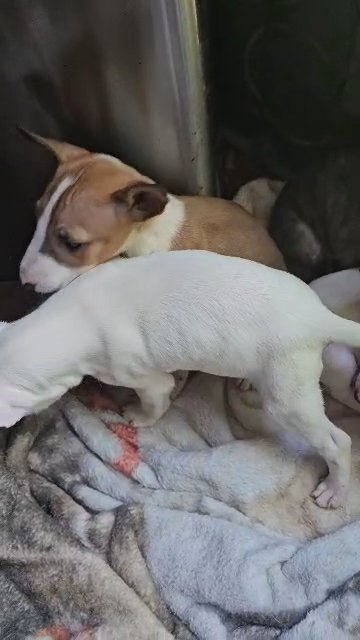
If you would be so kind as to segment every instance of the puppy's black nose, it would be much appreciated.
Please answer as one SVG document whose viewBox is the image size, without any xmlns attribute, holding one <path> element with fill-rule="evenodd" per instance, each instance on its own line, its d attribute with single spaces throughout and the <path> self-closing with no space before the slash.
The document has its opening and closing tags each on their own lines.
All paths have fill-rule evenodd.
<svg viewBox="0 0 360 640">
<path fill-rule="evenodd" d="M 34 285 L 30 283 L 26 283 L 22 285 L 22 288 L 27 291 L 34 291 Z"/>
</svg>

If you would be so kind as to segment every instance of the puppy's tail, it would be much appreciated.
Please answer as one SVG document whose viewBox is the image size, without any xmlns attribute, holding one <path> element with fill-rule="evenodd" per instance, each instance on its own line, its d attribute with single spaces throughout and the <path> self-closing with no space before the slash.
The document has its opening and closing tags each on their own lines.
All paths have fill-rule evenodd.
<svg viewBox="0 0 360 640">
<path fill-rule="evenodd" d="M 339 343 L 344 344 L 351 347 L 360 348 L 360 323 L 345 319 L 329 311 L 330 316 L 327 317 L 326 325 L 323 325 L 322 330 L 323 335 L 326 334 L 326 342 Z M 327 326 L 327 330 L 323 331 L 325 326 Z"/>
</svg>

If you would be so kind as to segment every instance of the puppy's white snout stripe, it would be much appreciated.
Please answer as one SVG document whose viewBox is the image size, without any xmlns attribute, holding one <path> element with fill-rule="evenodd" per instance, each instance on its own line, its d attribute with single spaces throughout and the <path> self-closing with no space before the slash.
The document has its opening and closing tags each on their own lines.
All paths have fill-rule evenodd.
<svg viewBox="0 0 360 640">
<path fill-rule="evenodd" d="M 23 284 L 36 284 L 36 283 L 31 272 L 34 265 L 35 265 L 45 238 L 47 229 L 51 216 L 53 210 L 56 204 L 62 195 L 74 182 L 76 178 L 68 176 L 61 181 L 56 189 L 51 196 L 43 212 L 38 221 L 34 235 L 25 253 L 20 265 L 20 279 Z"/>
</svg>

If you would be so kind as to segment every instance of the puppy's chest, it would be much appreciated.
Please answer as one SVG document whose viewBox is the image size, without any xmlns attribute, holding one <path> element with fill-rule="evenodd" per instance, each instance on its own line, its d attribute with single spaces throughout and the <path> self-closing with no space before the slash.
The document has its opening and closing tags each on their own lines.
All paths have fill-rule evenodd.
<svg viewBox="0 0 360 640">
<path fill-rule="evenodd" d="M 133 257 L 165 251 L 169 251 L 172 239 L 172 237 L 165 233 L 160 229 L 155 229 L 155 230 L 144 233 L 134 235 L 129 245 L 126 250 L 126 252 L 129 257 Z"/>
</svg>

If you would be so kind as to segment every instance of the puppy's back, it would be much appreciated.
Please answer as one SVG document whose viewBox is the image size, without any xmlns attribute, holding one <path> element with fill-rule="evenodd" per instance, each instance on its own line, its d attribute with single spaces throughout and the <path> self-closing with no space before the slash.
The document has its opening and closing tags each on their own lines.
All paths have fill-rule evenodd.
<svg viewBox="0 0 360 640">
<path fill-rule="evenodd" d="M 114 333 L 137 330 L 152 344 L 152 351 L 155 359 L 157 349 L 162 350 L 168 345 L 170 353 L 186 350 L 191 356 L 195 343 L 199 349 L 199 361 L 202 354 L 216 352 L 219 359 L 233 349 L 231 345 L 241 341 L 249 352 L 249 359 L 256 347 L 273 339 L 277 342 L 302 339 L 307 335 L 314 336 L 314 329 L 320 324 L 324 308 L 316 294 L 305 284 L 290 274 L 248 260 L 224 256 L 204 251 L 174 251 L 105 264 L 82 276 L 55 296 L 69 296 L 75 300 L 83 299 L 93 308 L 87 317 L 94 316 L 99 326 L 109 327 Z M 183 362 L 181 368 L 193 368 Z"/>
<path fill-rule="evenodd" d="M 189 196 L 179 198 L 185 204 L 186 216 L 183 227 L 175 239 L 171 249 L 203 249 L 224 255 L 240 257 L 258 262 L 275 268 L 284 269 L 285 265 L 281 254 L 275 243 L 271 238 L 264 226 L 242 207 L 236 203 L 218 198 Z"/>
</svg>

